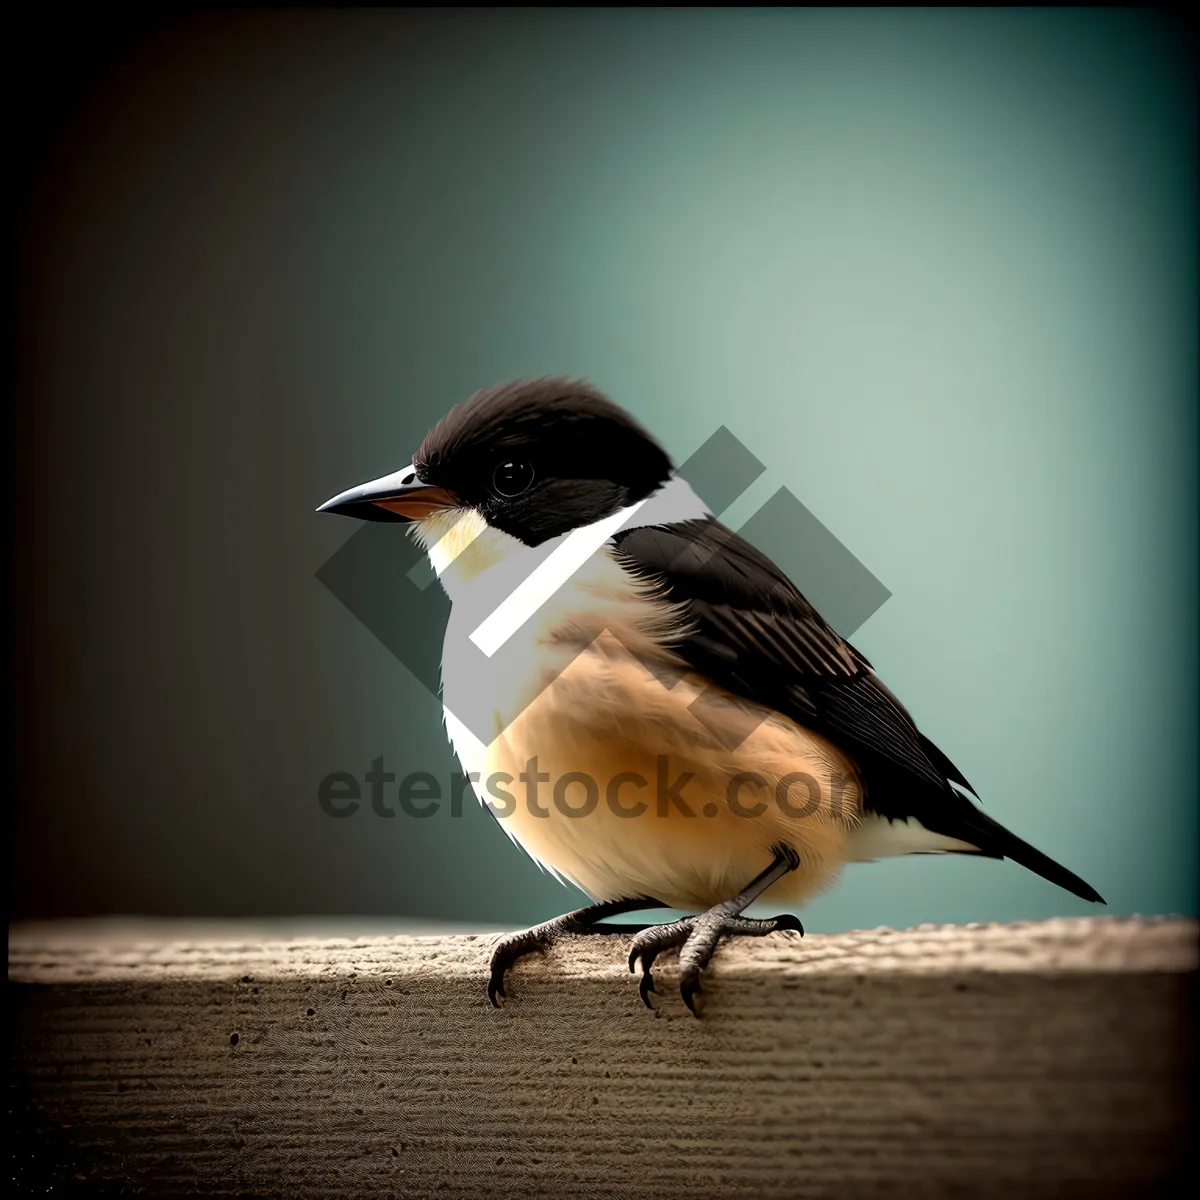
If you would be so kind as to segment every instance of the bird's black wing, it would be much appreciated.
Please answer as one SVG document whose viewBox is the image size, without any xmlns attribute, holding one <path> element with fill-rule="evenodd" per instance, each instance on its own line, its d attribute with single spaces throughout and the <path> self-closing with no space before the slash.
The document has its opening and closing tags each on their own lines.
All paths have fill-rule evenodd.
<svg viewBox="0 0 1200 1200">
<path fill-rule="evenodd" d="M 1010 857 L 1080 896 L 1100 899 L 1087 884 L 993 821 L 953 786 L 975 792 L 949 758 L 920 733 L 910 715 L 874 673 L 870 662 L 838 634 L 769 558 L 713 518 L 623 530 L 614 537 L 618 562 L 636 577 L 659 583 L 667 601 L 681 606 L 690 620 L 675 649 L 689 664 L 731 692 L 769 705 L 828 738 L 856 762 L 864 783 L 864 806 L 888 819 L 917 819 L 927 830 L 976 845 L 985 856 Z"/>
</svg>

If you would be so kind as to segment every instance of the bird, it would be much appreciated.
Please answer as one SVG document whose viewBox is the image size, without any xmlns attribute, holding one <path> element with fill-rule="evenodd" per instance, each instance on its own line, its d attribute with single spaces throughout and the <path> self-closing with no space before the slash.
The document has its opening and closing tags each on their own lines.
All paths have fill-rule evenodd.
<svg viewBox="0 0 1200 1200">
<path fill-rule="evenodd" d="M 487 995 L 495 1007 L 507 999 L 506 974 L 519 959 L 574 934 L 633 932 L 628 962 L 645 1005 L 652 1007 L 658 956 L 678 950 L 680 998 L 697 1015 L 703 975 L 722 937 L 804 934 L 803 923 L 791 912 L 761 919 L 744 915 L 756 903 L 792 908 L 835 883 L 844 865 L 909 854 L 957 854 L 1013 861 L 1086 901 L 1105 903 L 1095 888 L 987 815 L 967 778 L 924 732 L 864 655 L 830 625 L 775 562 L 719 520 L 680 475 L 660 443 L 632 416 L 587 380 L 549 376 L 490 385 L 455 406 L 430 429 L 407 466 L 331 497 L 317 511 L 405 524 L 424 549 L 451 603 L 442 654 L 442 697 L 447 733 L 479 799 L 497 814 L 506 833 L 556 878 L 579 887 L 592 903 L 497 941 L 491 956 Z M 683 911 L 682 919 L 637 924 L 610 921 L 610 917 L 655 909 Z"/>
</svg>

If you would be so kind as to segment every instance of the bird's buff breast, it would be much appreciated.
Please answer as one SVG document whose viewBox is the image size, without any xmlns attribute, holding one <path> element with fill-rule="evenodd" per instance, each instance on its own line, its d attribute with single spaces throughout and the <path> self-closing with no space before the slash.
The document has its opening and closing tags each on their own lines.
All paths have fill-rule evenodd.
<svg viewBox="0 0 1200 1200">
<path fill-rule="evenodd" d="M 801 866 L 767 891 L 764 902 L 794 902 L 832 882 L 847 856 L 847 839 L 861 819 L 861 790 L 853 767 L 829 741 L 777 714 L 741 702 L 673 661 L 664 646 L 674 615 L 633 584 L 605 553 L 588 565 L 512 638 L 501 670 L 454 672 L 455 639 L 465 635 L 451 620 L 444 657 L 444 694 L 448 729 L 465 770 L 479 774 L 476 790 L 504 828 L 532 857 L 597 900 L 648 896 L 680 909 L 705 908 L 737 894 L 770 863 L 775 843 L 787 842 L 801 855 Z M 468 698 L 476 715 L 471 733 L 454 715 Z"/>
</svg>

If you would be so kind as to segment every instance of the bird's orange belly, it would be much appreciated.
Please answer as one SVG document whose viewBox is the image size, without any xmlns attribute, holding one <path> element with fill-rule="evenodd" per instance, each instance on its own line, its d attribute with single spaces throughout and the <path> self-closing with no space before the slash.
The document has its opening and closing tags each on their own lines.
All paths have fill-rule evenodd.
<svg viewBox="0 0 1200 1200">
<path fill-rule="evenodd" d="M 794 903 L 831 882 L 847 856 L 847 839 L 861 819 L 861 786 L 852 764 L 827 740 L 770 711 L 746 705 L 689 675 L 669 688 L 619 645 L 603 636 L 576 658 L 512 721 L 497 715 L 497 734 L 486 754 L 488 798 L 506 830 L 536 859 L 599 899 L 646 896 L 680 909 L 700 909 L 733 897 L 772 861 L 775 845 L 784 841 L 800 853 L 801 866 L 771 887 L 763 901 Z"/>
</svg>

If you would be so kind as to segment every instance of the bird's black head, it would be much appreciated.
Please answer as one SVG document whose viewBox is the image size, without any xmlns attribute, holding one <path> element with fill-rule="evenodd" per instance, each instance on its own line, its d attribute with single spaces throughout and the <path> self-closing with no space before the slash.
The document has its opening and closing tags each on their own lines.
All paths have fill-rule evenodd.
<svg viewBox="0 0 1200 1200">
<path fill-rule="evenodd" d="M 663 450 L 629 415 L 586 382 L 557 378 L 501 384 L 481 391 L 455 407 L 428 432 L 410 467 L 334 498 L 321 508 L 371 519 L 414 520 L 448 507 L 476 508 L 490 525 L 531 546 L 604 517 L 651 494 L 668 480 L 673 465 Z"/>
</svg>

